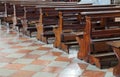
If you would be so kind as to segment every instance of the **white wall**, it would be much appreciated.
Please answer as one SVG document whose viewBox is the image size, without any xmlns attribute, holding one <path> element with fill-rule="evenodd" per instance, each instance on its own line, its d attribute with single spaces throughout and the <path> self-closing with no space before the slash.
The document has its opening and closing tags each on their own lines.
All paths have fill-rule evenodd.
<svg viewBox="0 0 120 77">
<path fill-rule="evenodd" d="M 102 5 L 106 4 L 110 4 L 111 3 L 110 0 L 82 0 L 78 3 L 93 3 L 94 5 L 97 4 L 102 4 L 100 5 L 104 4 Z"/>
<path fill-rule="evenodd" d="M 112 0 L 98 0 L 98 4 L 110 4 L 111 2 L 110 1 Z"/>
</svg>

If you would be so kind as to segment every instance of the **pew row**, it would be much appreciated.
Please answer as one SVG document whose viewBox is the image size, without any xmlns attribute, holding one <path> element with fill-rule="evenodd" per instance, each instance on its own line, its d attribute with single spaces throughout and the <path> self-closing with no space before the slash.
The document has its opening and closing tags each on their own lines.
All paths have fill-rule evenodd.
<svg viewBox="0 0 120 77">
<path fill-rule="evenodd" d="M 81 12 L 81 15 L 84 15 L 86 20 L 86 23 L 85 28 L 83 33 L 79 33 L 75 35 L 77 36 L 76 38 L 79 44 L 80 48 L 79 52 L 78 53 L 78 58 L 91 63 L 91 64 L 95 64 L 97 67 L 101 68 L 110 67 L 116 65 L 118 61 L 117 60 L 115 55 L 111 48 L 107 45 L 106 44 L 105 42 L 109 41 L 120 40 L 120 21 L 116 21 L 116 18 L 119 17 L 120 17 L 120 10 L 112 10 L 110 11 L 105 11 L 89 12 Z M 93 25 L 94 22 L 98 22 L 99 20 L 101 24 L 102 22 L 102 25 L 98 24 L 97 25 Z M 107 20 L 112 18 L 115 19 L 109 22 Z M 98 28 L 95 27 L 99 26 L 98 27 Z M 104 19 L 104 24 L 103 22 Z M 101 27 L 103 28 L 100 28 Z"/>
<path fill-rule="evenodd" d="M 25 9 L 25 17 L 27 21 L 27 25 L 26 28 L 27 26 L 26 34 L 30 36 L 30 37 L 34 36 L 32 34 L 33 32 L 37 32 L 36 26 L 36 22 L 38 22 L 39 18 L 39 14 L 40 16 L 39 12 L 40 14 L 39 9 L 36 8 L 32 6 L 25 7 L 24 5 Z M 36 35 L 35 36 L 36 38 Z"/>
<path fill-rule="evenodd" d="M 76 42 L 76 37 L 75 37 L 76 35 L 72 33 L 75 32 L 82 32 L 84 29 L 84 25 L 86 24 L 85 21 L 84 16 L 83 16 L 79 13 L 83 12 L 88 11 L 99 11 L 114 10 L 120 10 L 120 8 L 118 7 L 103 7 L 99 6 L 101 7 L 97 7 L 81 8 L 56 8 L 57 11 L 59 11 L 59 25 L 56 27 L 54 29 L 55 36 L 54 47 L 57 47 L 67 52 L 68 54 L 69 52 L 69 47 L 73 46 L 74 45 L 78 45 L 78 42 Z M 100 24 L 98 23 L 93 23 L 96 24 Z"/>
<path fill-rule="evenodd" d="M 44 5 L 39 6 L 35 6 L 40 9 L 40 18 L 39 23 L 37 27 L 37 39 L 42 41 L 46 43 L 48 43 L 47 39 L 48 41 L 48 38 L 51 38 L 55 36 L 53 32 L 53 28 L 57 26 L 58 26 L 58 17 L 59 19 L 58 15 L 58 11 L 54 9 L 59 7 L 59 8 L 74 7 L 76 6 L 72 6 L 68 5 L 70 6 L 65 5 L 63 6 L 59 6 L 59 4 L 57 5 L 52 5 L 48 4 L 48 6 Z M 80 5 L 83 6 L 85 7 L 85 3 L 84 5 Z M 88 5 L 87 3 L 86 5 Z"/>
</svg>

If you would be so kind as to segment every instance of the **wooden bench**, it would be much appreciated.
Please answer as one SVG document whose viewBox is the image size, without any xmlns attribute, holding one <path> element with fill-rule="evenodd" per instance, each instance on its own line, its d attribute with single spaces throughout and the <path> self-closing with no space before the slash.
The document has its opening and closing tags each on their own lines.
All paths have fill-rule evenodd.
<svg viewBox="0 0 120 77">
<path fill-rule="evenodd" d="M 27 21 L 27 31 L 26 32 L 29 32 L 29 36 L 31 37 L 33 32 L 37 32 L 36 25 L 36 23 L 39 19 L 39 14 L 40 16 L 39 12 L 40 14 L 39 10 L 40 9 L 38 9 L 33 6 L 26 6 L 28 7 L 24 6 L 25 8 L 25 14 L 26 16 L 25 17 Z M 26 34 L 27 34 L 28 33 L 26 33 Z"/>
<path fill-rule="evenodd" d="M 119 41 L 115 41 L 107 42 L 107 44 L 111 46 L 114 52 L 115 53 L 118 60 L 118 64 L 114 67 L 113 72 L 113 73 L 116 77 L 120 77 L 120 68 L 119 70 L 120 66 L 120 39 Z"/>
<path fill-rule="evenodd" d="M 103 7 L 99 6 L 101 7 L 96 7 L 82 8 L 84 7 L 80 8 L 56 8 L 57 11 L 59 11 L 59 26 L 54 28 L 55 37 L 54 46 L 55 47 L 61 48 L 63 50 L 69 53 L 69 47 L 74 45 L 78 45 L 78 43 L 76 41 L 75 34 L 73 34 L 71 33 L 76 31 L 77 32 L 81 31 L 81 33 L 84 29 L 85 22 L 84 17 L 85 16 L 81 16 L 80 13 L 80 12 L 89 11 L 97 11 L 104 10 L 102 11 L 109 10 L 120 10 L 120 8 L 118 7 Z M 99 23 L 94 23 L 97 24 Z"/>
<path fill-rule="evenodd" d="M 12 29 L 13 25 L 14 20 L 13 22 L 14 10 L 13 5 L 9 4 L 11 3 L 6 3 L 6 7 L 7 15 L 6 19 L 8 19 L 7 22 L 9 24 L 9 28 L 10 26 Z"/>
<path fill-rule="evenodd" d="M 81 59 L 85 60 L 86 61 L 92 63 L 90 64 L 95 64 L 97 67 L 102 68 L 109 67 L 113 66 L 117 64 L 117 60 L 115 55 L 112 50 L 109 46 L 104 43 L 107 41 L 109 41 L 120 40 L 120 21 L 116 21 L 115 19 L 116 17 L 120 17 L 120 10 L 113 10 L 111 11 L 105 11 L 89 12 L 82 12 L 81 15 L 84 15 L 86 19 L 86 23 L 85 27 L 84 32 L 80 34 L 76 34 L 77 36 L 77 38 L 76 38 L 79 44 L 80 48 L 79 52 L 78 53 L 78 58 Z M 101 21 L 99 22 L 103 24 L 102 25 L 99 24 L 95 26 L 93 25 L 92 25 L 96 20 L 96 22 Z M 114 21 L 109 22 L 105 22 L 105 20 L 109 19 L 110 18 L 114 18 Z M 96 28 L 96 26 L 100 27 L 101 26 L 103 27 L 110 26 L 109 28 Z M 103 22 L 104 19 L 104 23 Z"/>
<path fill-rule="evenodd" d="M 5 4 L 4 3 L 0 3 L 0 15 L 4 15 L 5 13 Z"/>
<path fill-rule="evenodd" d="M 48 6 L 49 7 L 45 6 L 47 7 L 41 7 L 40 10 L 40 17 L 39 24 L 37 26 L 37 30 L 38 34 L 37 35 L 37 39 L 38 39 L 46 43 L 48 43 L 48 38 L 54 37 L 54 34 L 52 30 L 53 30 L 53 26 L 56 26 L 58 23 L 58 15 L 57 11 L 54 10 L 54 6 L 53 8 Z"/>
<path fill-rule="evenodd" d="M 14 9 L 12 4 L 8 3 L 6 3 L 7 11 L 7 15 L 13 15 L 14 13 Z"/>
<path fill-rule="evenodd" d="M 20 33 L 22 28 L 23 30 L 22 22 L 21 24 L 21 19 L 24 18 L 24 7 L 18 4 L 13 4 L 14 8 L 15 6 L 14 11 L 14 16 L 16 19 L 16 27 L 18 27 L 18 30 Z"/>
<path fill-rule="evenodd" d="M 50 38 L 55 36 L 53 32 L 53 27 L 57 26 L 58 24 L 58 11 L 55 10 L 55 8 L 59 7 L 63 8 L 68 7 L 75 7 L 77 6 L 72 6 L 68 5 L 70 6 L 64 4 L 63 3 L 61 7 L 61 4 L 56 4 L 58 3 L 54 4 L 55 3 L 51 4 L 53 3 L 47 3 L 49 4 L 38 6 L 36 7 L 39 8 L 40 8 L 40 21 L 37 27 L 37 39 L 38 39 L 46 43 L 48 43 L 47 39 L 48 41 L 48 38 Z M 85 6 L 86 5 L 81 5 L 81 6 Z M 87 5 L 89 4 L 85 4 Z"/>
<path fill-rule="evenodd" d="M 2 26 L 2 22 L 4 21 L 5 13 L 5 5 L 4 4 L 0 2 L 0 30 Z"/>
</svg>

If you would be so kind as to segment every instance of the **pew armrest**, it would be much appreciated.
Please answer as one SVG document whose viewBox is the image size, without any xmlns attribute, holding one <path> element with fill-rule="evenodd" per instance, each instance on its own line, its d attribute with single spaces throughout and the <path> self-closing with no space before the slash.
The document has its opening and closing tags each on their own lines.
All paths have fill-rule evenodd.
<svg viewBox="0 0 120 77">
<path fill-rule="evenodd" d="M 71 32 L 77 36 L 77 37 L 85 35 L 84 34 L 84 32 Z"/>
<path fill-rule="evenodd" d="M 107 42 L 108 45 L 118 48 L 120 48 L 120 39 L 119 41 L 115 41 Z"/>
</svg>

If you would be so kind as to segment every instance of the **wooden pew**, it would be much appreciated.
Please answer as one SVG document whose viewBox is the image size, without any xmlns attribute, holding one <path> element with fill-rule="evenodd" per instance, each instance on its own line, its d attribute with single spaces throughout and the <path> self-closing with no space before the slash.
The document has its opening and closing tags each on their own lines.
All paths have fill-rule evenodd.
<svg viewBox="0 0 120 77">
<path fill-rule="evenodd" d="M 99 6 L 101 7 L 97 7 L 81 8 L 56 8 L 57 11 L 59 11 L 59 26 L 54 28 L 55 37 L 54 46 L 55 47 L 61 48 L 63 50 L 69 53 L 69 47 L 75 45 L 79 44 L 76 42 L 75 34 L 72 34 L 72 32 L 73 32 L 77 31 L 76 32 L 80 31 L 82 32 L 84 28 L 85 23 L 84 16 L 83 17 L 79 14 L 80 12 L 89 11 L 97 11 L 104 10 L 102 11 L 109 10 L 120 10 L 120 8 L 118 7 L 103 7 Z M 67 34 L 66 32 L 67 30 Z"/>
<path fill-rule="evenodd" d="M 119 70 L 120 66 L 120 39 L 119 41 L 115 41 L 107 42 L 107 44 L 111 46 L 118 59 L 119 62 L 118 63 L 113 69 L 113 73 L 116 77 L 120 77 L 120 68 Z"/>
<path fill-rule="evenodd" d="M 5 6 L 1 1 L 0 4 L 0 30 L 2 26 L 1 27 L 3 20 L 4 22 L 5 12 Z"/>
<path fill-rule="evenodd" d="M 0 28 L 1 30 L 1 25 L 4 20 L 5 14 L 5 4 L 1 2 L 0 3 Z"/>
<path fill-rule="evenodd" d="M 25 9 L 23 6 L 22 6 L 18 4 L 13 4 L 14 8 L 15 6 L 14 13 L 14 17 L 16 18 L 17 24 L 16 22 L 16 27 L 18 27 L 18 31 L 20 32 L 22 28 L 23 29 L 22 23 L 21 20 L 26 17 L 24 16 L 25 14 L 24 15 L 25 11 L 24 13 Z"/>
<path fill-rule="evenodd" d="M 13 15 L 14 13 L 14 9 L 12 4 L 8 3 L 6 3 L 7 11 L 7 15 Z"/>
<path fill-rule="evenodd" d="M 68 5 L 66 6 L 72 5 L 76 5 L 78 3 L 76 2 L 68 2 L 70 3 L 66 2 L 52 2 L 40 1 L 13 1 L 15 2 L 9 1 L 14 4 L 18 4 L 24 6 L 34 6 L 41 5 L 39 6 L 46 5 L 44 6 L 48 5 L 46 6 L 51 5 L 57 5 L 55 4 L 62 5 Z M 86 4 L 89 5 L 91 4 Z"/>
<path fill-rule="evenodd" d="M 54 8 L 65 8 L 72 7 L 70 8 L 75 7 L 73 8 L 80 7 L 97 7 L 98 5 L 93 5 L 93 6 L 90 4 L 82 4 L 76 5 L 72 4 L 75 6 L 71 6 L 68 2 L 67 4 L 65 3 L 61 4 L 57 2 L 53 3 L 54 2 L 49 3 L 45 5 L 41 4 L 43 5 L 38 5 L 35 7 L 40 8 L 40 12 L 41 10 L 40 15 L 40 22 L 38 26 L 37 27 L 37 39 L 47 43 L 47 39 L 51 37 L 54 37 L 54 34 L 51 30 L 54 28 L 51 26 L 52 27 L 47 27 L 47 29 L 42 25 L 47 25 L 45 24 L 49 25 L 55 25 L 55 27 L 57 23 L 58 11 L 54 10 Z M 101 7 L 112 7 L 117 5 L 99 5 L 100 8 Z M 52 12 L 52 13 L 55 12 L 54 14 L 56 15 L 54 15 L 52 14 L 53 17 L 51 17 L 52 19 L 51 24 L 48 18 L 49 16 L 49 19 L 51 14 L 50 12 Z M 47 33 L 46 31 L 49 29 L 49 30 Z M 46 13 L 47 11 L 47 16 L 46 15 L 45 11 Z M 45 18 L 47 17 L 47 19 Z"/>
<path fill-rule="evenodd" d="M 7 16 L 6 18 L 5 16 L 6 21 L 9 25 L 10 28 L 14 27 L 13 26 L 13 21 L 14 23 L 13 19 L 14 15 L 14 10 L 13 5 L 9 4 L 11 3 L 6 3 Z"/>
<path fill-rule="evenodd" d="M 5 13 L 5 4 L 4 3 L 0 3 L 0 17 L 2 17 Z"/>
<path fill-rule="evenodd" d="M 89 12 L 82 12 L 81 15 L 84 15 L 86 19 L 86 23 L 85 28 L 83 33 L 79 33 L 75 35 L 77 35 L 77 38 L 76 38 L 79 44 L 80 48 L 79 52 L 78 53 L 78 58 L 81 59 L 85 60 L 86 61 L 92 63 L 90 64 L 95 64 L 97 67 L 102 68 L 109 67 L 113 66 L 117 64 L 117 60 L 115 55 L 112 50 L 109 46 L 104 43 L 107 41 L 109 41 L 120 40 L 120 21 L 115 21 L 116 17 L 120 17 L 120 10 L 114 10 L 110 11 L 105 11 Z M 114 18 L 114 21 L 108 22 L 104 22 L 103 24 L 103 19 L 104 21 L 108 21 L 106 20 L 111 18 Z M 98 22 L 99 20 L 101 24 L 102 22 L 102 25 L 99 24 L 95 26 L 96 25 L 93 25 L 94 22 Z M 99 27 L 103 27 L 104 25 L 104 28 L 100 29 L 102 28 L 96 28 L 97 26 Z M 108 25 L 109 27 L 109 28 L 107 27 Z"/>
<path fill-rule="evenodd" d="M 40 21 L 38 26 L 37 27 L 38 33 L 37 37 L 39 38 L 36 38 L 46 43 L 48 43 L 48 38 L 54 37 L 53 28 L 53 26 L 57 26 L 58 22 L 58 15 L 57 11 L 54 10 L 54 7 L 51 7 L 47 6 L 49 7 L 44 7 L 40 8 L 40 20 L 38 21 Z"/>
<path fill-rule="evenodd" d="M 40 16 L 39 12 L 40 13 L 38 8 L 33 7 L 35 6 L 31 6 L 25 7 L 24 5 L 26 12 L 26 17 L 25 15 L 27 22 L 28 27 L 27 25 L 27 31 L 29 31 L 30 38 L 32 35 L 30 35 L 34 32 L 37 32 L 36 26 L 36 22 L 38 22 L 39 18 L 39 14 Z"/>
<path fill-rule="evenodd" d="M 40 8 L 40 20 L 38 21 L 40 21 L 38 26 L 37 27 L 37 39 L 42 41 L 46 43 L 49 43 L 47 42 L 48 38 L 54 37 L 53 28 L 54 27 L 58 25 L 58 11 L 55 10 L 55 8 L 59 7 L 63 8 L 68 7 L 76 7 L 74 6 L 69 6 L 63 5 L 65 6 L 59 6 L 59 3 L 58 5 L 52 4 L 54 5 L 50 4 L 52 5 L 48 4 L 48 6 L 45 5 L 41 6 L 37 6 L 37 8 Z"/>
</svg>

